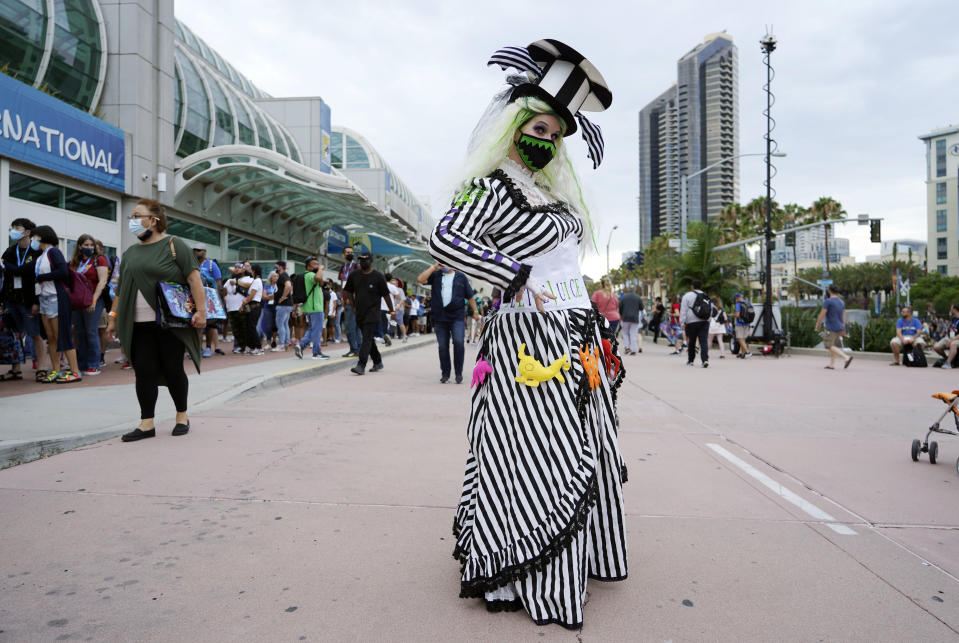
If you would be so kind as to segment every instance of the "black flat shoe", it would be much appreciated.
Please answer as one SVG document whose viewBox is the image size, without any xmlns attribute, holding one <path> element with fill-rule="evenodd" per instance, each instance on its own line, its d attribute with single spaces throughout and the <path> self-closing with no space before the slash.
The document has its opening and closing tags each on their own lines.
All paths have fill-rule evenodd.
<svg viewBox="0 0 959 643">
<path fill-rule="evenodd" d="M 186 424 L 177 423 L 174 428 L 172 432 L 172 436 L 179 436 L 184 435 L 188 433 L 190 428 L 190 424 L 189 419 Z"/>
<path fill-rule="evenodd" d="M 440 379 L 440 383 L 443 384 L 447 383 L 449 380 L 449 376 L 442 376 Z"/>
<path fill-rule="evenodd" d="M 457 375 L 455 378 L 455 383 L 458 384 L 462 383 L 463 381 L 463 376 L 461 375 Z"/>
<path fill-rule="evenodd" d="M 370 372 L 376 372 L 382 370 L 384 367 L 382 361 L 381 363 L 375 364 L 370 368 Z"/>
<path fill-rule="evenodd" d="M 122 435 L 121 440 L 124 442 L 132 442 L 147 438 L 154 438 L 156 433 L 154 429 L 143 431 L 138 428 L 132 431 Z"/>
<path fill-rule="evenodd" d="M 365 372 L 365 368 L 361 366 L 358 365 L 353 367 L 349 370 L 357 375 L 363 375 Z"/>
</svg>

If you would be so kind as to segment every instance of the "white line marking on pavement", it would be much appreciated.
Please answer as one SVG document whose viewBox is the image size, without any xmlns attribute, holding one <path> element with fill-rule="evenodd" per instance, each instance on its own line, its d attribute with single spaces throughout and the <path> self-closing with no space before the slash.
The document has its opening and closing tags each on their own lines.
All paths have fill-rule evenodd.
<svg viewBox="0 0 959 643">
<path fill-rule="evenodd" d="M 827 526 L 835 532 L 842 535 L 858 535 L 855 531 L 845 525 L 835 524 L 836 518 L 801 497 L 719 445 L 714 443 L 707 443 L 708 447 L 749 475 L 788 502 L 798 507 L 803 511 L 814 518 L 825 522 Z"/>
</svg>

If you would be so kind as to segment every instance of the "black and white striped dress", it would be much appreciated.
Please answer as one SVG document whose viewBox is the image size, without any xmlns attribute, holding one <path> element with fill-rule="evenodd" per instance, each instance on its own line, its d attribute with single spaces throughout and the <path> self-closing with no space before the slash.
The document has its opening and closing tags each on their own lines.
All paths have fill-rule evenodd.
<svg viewBox="0 0 959 643">
<path fill-rule="evenodd" d="M 627 571 L 622 483 L 626 479 L 618 444 L 615 399 L 624 372 L 599 368 L 600 384 L 592 389 L 578 349 L 601 349 L 605 337 L 616 351 L 616 341 L 605 319 L 592 308 L 573 308 L 547 312 L 491 313 L 484 328 L 480 353 L 493 370 L 473 391 L 468 432 L 469 449 L 463 491 L 454 519 L 455 556 L 461 563 L 461 597 L 484 598 L 490 610 L 524 607 L 537 624 L 557 623 L 571 629 L 582 625 L 587 579 L 610 581 L 626 579 Z M 475 179 L 434 229 L 429 245 L 436 260 L 512 293 L 529 278 L 529 266 L 523 263 L 555 248 L 570 235 L 582 240 L 583 223 L 536 187 L 528 173 L 509 159 L 489 177 Z M 563 381 L 553 379 L 534 387 L 515 381 L 520 345 L 545 365 L 567 353 L 572 364 Z"/>
</svg>

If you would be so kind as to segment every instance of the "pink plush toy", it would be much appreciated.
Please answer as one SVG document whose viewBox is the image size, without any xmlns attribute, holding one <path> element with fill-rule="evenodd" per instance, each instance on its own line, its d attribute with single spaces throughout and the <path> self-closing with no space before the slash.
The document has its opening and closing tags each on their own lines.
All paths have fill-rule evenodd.
<svg viewBox="0 0 959 643">
<path fill-rule="evenodd" d="M 492 366 L 480 355 L 478 360 L 474 368 L 471 384 L 471 388 L 477 385 L 481 385 L 484 381 L 487 375 L 493 372 Z"/>
</svg>

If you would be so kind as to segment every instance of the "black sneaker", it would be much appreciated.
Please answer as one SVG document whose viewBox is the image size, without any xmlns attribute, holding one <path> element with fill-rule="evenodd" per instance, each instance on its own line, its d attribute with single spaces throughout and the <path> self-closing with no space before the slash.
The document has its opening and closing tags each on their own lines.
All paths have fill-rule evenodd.
<svg viewBox="0 0 959 643">
<path fill-rule="evenodd" d="M 382 362 L 381 362 L 377 364 L 373 364 L 371 368 L 370 367 L 370 372 L 376 372 L 382 370 L 383 370 L 384 366 Z"/>
<path fill-rule="evenodd" d="M 708 368 L 709 367 L 709 363 L 708 361 L 704 361 L 702 364 L 703 369 L 704 368 Z"/>
<path fill-rule="evenodd" d="M 694 366 L 694 363 L 691 361 L 689 361 L 685 364 L 690 367 Z"/>
<path fill-rule="evenodd" d="M 463 381 L 463 376 L 461 375 L 456 375 L 455 379 L 455 383 L 457 384 L 461 384 Z"/>
<path fill-rule="evenodd" d="M 180 436 L 184 435 L 188 433 L 190 428 L 189 420 L 185 425 L 180 423 L 176 424 L 172 432 L 172 436 Z"/>
<path fill-rule="evenodd" d="M 448 382 L 449 380 L 449 376 L 447 375 L 445 375 L 441 377 L 440 382 L 442 384 L 444 384 Z"/>
<path fill-rule="evenodd" d="M 350 369 L 351 371 L 352 372 L 358 375 L 362 375 L 365 373 L 365 369 L 363 366 L 357 365 Z"/>
<path fill-rule="evenodd" d="M 299 344 L 295 344 L 297 345 L 294 345 L 294 350 L 296 357 L 302 360 L 303 359 L 302 348 Z"/>
<path fill-rule="evenodd" d="M 137 428 L 132 431 L 122 435 L 121 440 L 124 442 L 128 442 L 137 441 L 143 439 L 155 437 L 155 429 L 144 431 L 138 428 Z"/>
</svg>

